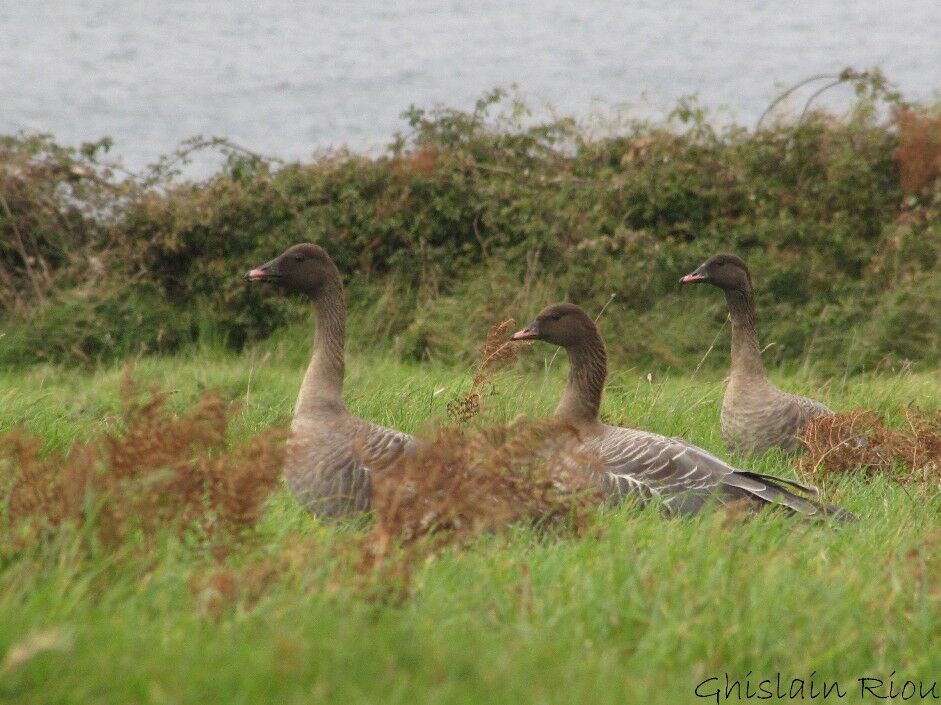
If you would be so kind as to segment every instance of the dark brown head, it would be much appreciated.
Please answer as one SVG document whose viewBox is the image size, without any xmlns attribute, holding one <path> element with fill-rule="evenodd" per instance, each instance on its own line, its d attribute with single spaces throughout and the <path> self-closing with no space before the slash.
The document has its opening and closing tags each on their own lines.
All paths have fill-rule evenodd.
<svg viewBox="0 0 941 705">
<path fill-rule="evenodd" d="M 584 310 L 572 303 L 557 303 L 548 306 L 540 312 L 534 320 L 523 329 L 514 334 L 510 339 L 515 341 L 528 340 L 541 340 L 568 348 L 582 343 L 595 341 L 600 337 L 596 325 Z"/>
<path fill-rule="evenodd" d="M 704 283 L 711 284 L 727 291 L 736 291 L 750 292 L 752 288 L 750 274 L 746 264 L 741 258 L 734 254 L 722 253 L 711 257 L 691 273 L 686 275 L 679 282 L 683 284 L 696 283 Z"/>
<path fill-rule="evenodd" d="M 323 248 L 313 244 L 305 243 L 292 246 L 279 256 L 265 264 L 251 270 L 244 276 L 248 282 L 271 282 L 286 290 L 311 296 L 318 295 L 325 283 L 333 283 L 340 280 L 338 271 L 332 260 Z"/>
</svg>

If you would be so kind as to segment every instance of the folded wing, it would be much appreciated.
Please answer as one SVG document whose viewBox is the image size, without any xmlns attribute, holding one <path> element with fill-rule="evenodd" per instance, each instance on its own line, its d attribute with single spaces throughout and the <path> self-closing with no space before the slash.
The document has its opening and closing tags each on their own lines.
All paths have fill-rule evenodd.
<svg viewBox="0 0 941 705">
<path fill-rule="evenodd" d="M 741 499 L 756 504 L 778 504 L 794 512 L 811 516 L 828 515 L 844 518 L 851 516 L 847 512 L 826 506 L 795 493 L 788 488 L 815 495 L 816 489 L 800 483 L 763 474 L 737 470 L 718 457 L 684 440 L 633 429 L 608 427 L 605 432 L 588 442 L 590 449 L 598 455 L 604 468 L 606 489 L 617 494 L 634 494 L 644 499 L 658 498 L 671 514 L 695 514 L 708 502 L 723 504 Z"/>
</svg>

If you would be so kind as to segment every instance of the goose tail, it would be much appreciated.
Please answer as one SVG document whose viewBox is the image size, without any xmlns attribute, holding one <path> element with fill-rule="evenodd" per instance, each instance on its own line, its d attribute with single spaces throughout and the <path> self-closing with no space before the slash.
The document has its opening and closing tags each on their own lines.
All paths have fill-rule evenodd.
<svg viewBox="0 0 941 705">
<path fill-rule="evenodd" d="M 796 494 L 790 488 L 815 497 L 819 495 L 819 490 L 812 486 L 795 481 L 748 471 L 736 471 L 723 479 L 724 484 L 765 502 L 781 505 L 797 513 L 843 523 L 856 523 L 859 517 L 844 508 Z"/>
</svg>

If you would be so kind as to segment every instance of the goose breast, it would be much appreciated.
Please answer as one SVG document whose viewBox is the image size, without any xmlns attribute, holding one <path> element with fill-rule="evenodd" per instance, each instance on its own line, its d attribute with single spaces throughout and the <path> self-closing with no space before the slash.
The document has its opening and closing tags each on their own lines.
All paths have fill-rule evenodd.
<svg viewBox="0 0 941 705">
<path fill-rule="evenodd" d="M 789 394 L 769 385 L 753 394 L 728 392 L 723 400 L 720 422 L 722 436 L 728 448 L 735 452 L 761 453 L 776 447 L 789 451 L 799 450 L 801 446 L 798 437 L 800 432 L 813 417 L 833 412 L 821 403 L 807 398 Z"/>
</svg>

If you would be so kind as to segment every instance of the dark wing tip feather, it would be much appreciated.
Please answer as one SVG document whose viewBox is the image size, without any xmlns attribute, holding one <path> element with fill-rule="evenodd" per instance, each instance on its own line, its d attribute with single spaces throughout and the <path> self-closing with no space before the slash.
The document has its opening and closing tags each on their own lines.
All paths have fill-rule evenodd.
<svg viewBox="0 0 941 705">
<path fill-rule="evenodd" d="M 764 482 L 777 485 L 783 484 L 809 495 L 819 495 L 819 490 L 817 487 L 805 484 L 798 481 L 746 470 L 736 470 L 737 474 L 746 476 L 760 482 Z"/>
<path fill-rule="evenodd" d="M 741 490 L 757 499 L 773 504 L 781 505 L 797 513 L 813 517 L 819 517 L 846 523 L 857 522 L 858 518 L 848 510 L 796 495 L 781 484 L 790 485 L 805 491 L 808 486 L 781 478 L 763 474 L 737 470 L 724 478 L 722 483 Z M 816 488 L 810 488 L 816 492 Z"/>
</svg>

